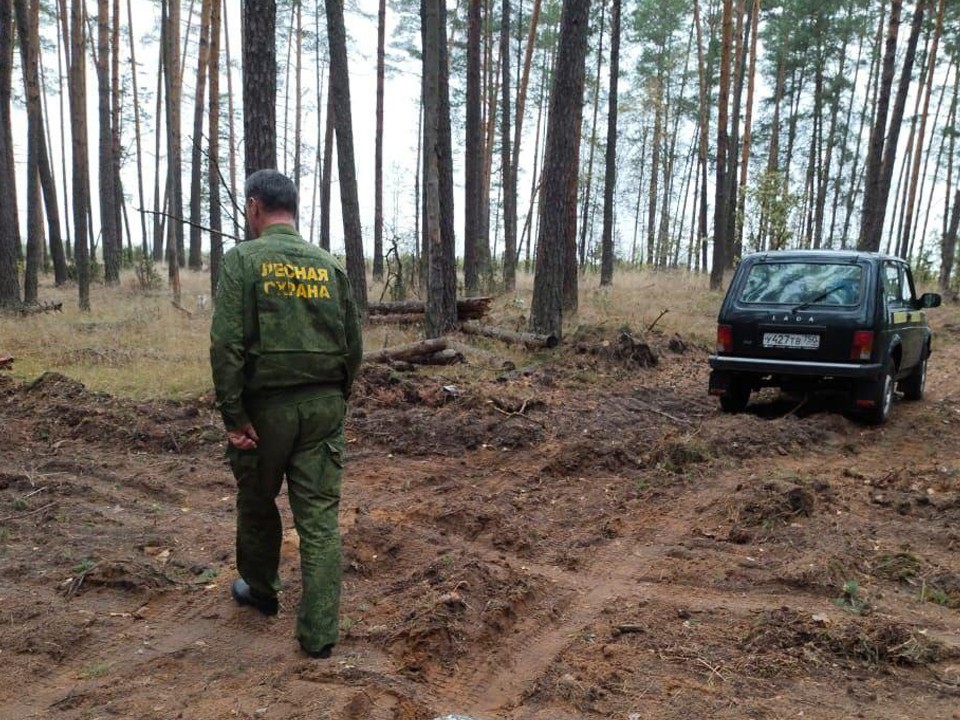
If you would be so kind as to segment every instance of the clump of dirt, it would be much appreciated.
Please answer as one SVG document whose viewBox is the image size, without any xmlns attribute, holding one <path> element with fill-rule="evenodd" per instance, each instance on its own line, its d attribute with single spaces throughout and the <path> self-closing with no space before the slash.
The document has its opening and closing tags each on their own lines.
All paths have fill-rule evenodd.
<svg viewBox="0 0 960 720">
<path fill-rule="evenodd" d="M 648 466 L 655 466 L 677 474 L 682 474 L 692 466 L 709 461 L 714 455 L 713 449 L 693 435 L 685 435 L 680 437 L 668 438 L 658 444 L 646 455 L 644 464 Z"/>
<path fill-rule="evenodd" d="M 643 459 L 635 453 L 633 445 L 619 440 L 598 440 L 583 440 L 565 444 L 554 457 L 540 469 L 543 474 L 555 477 L 566 477 L 599 472 L 610 474 L 618 473 L 625 470 L 641 468 L 645 465 Z"/>
<path fill-rule="evenodd" d="M 762 613 L 741 642 L 745 651 L 769 657 L 775 662 L 778 656 L 820 664 L 831 662 L 831 657 L 858 661 L 873 665 L 891 665 L 914 666 L 929 665 L 952 657 L 955 653 L 947 647 L 918 630 L 901 623 L 879 618 L 859 618 L 836 626 L 825 617 L 808 615 L 786 607 Z"/>
<path fill-rule="evenodd" d="M 799 516 L 809 517 L 814 513 L 816 502 L 814 495 L 810 490 L 794 483 L 778 480 L 770 480 L 757 487 L 749 487 L 744 496 L 738 499 L 731 510 L 729 538 L 732 542 L 745 543 L 753 541 L 757 529 L 768 530 L 778 525 L 786 523 Z"/>
<path fill-rule="evenodd" d="M 391 654 L 396 657 L 403 672 L 418 679 L 430 677 L 434 672 L 449 672 L 464 653 L 493 649 L 518 619 L 519 609 L 537 596 L 539 583 L 519 574 L 512 568 L 447 554 L 397 584 L 393 597 L 395 604 L 411 608 L 388 635 L 386 641 Z"/>
<path fill-rule="evenodd" d="M 105 393 L 90 391 L 81 383 L 54 372 L 47 372 L 31 382 L 17 385 L 8 396 L 7 403 L 30 418 L 30 436 L 53 443 L 63 440 L 114 442 L 133 449 L 180 453 L 212 442 L 221 442 L 223 434 L 210 402 L 197 400 L 184 402 L 168 401 L 139 403 L 115 398 Z M 0 407 L 0 416 L 6 413 Z"/>
<path fill-rule="evenodd" d="M 659 362 L 662 352 L 658 345 L 651 345 L 643 333 L 634 332 L 626 325 L 617 330 L 613 339 L 609 338 L 603 329 L 580 326 L 573 335 L 572 342 L 577 353 L 591 355 L 623 366 L 630 369 L 655 367 Z"/>
</svg>

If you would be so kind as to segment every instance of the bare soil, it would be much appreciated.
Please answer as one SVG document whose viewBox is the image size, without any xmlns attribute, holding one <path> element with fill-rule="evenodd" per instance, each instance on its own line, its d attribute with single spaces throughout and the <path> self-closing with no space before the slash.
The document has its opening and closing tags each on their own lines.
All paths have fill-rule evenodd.
<svg viewBox="0 0 960 720">
<path fill-rule="evenodd" d="M 594 353 L 573 345 L 533 357 L 528 368 L 490 370 L 454 387 L 441 369 L 410 373 L 367 367 L 353 400 L 347 431 L 350 454 L 341 513 L 344 550 L 342 640 L 330 661 L 311 660 L 299 652 L 292 632 L 300 593 L 295 533 L 285 536 L 281 614 L 269 619 L 233 604 L 234 483 L 223 457 L 223 435 L 210 401 L 136 403 L 92 392 L 62 375 L 47 374 L 28 384 L 0 378 L 0 718 L 372 718 L 422 720 L 453 714 L 481 719 L 566 720 L 577 718 L 960 718 L 960 327 L 940 326 L 924 402 L 898 401 L 888 425 L 870 428 L 844 416 L 827 398 L 795 399 L 767 391 L 741 416 L 724 416 L 706 394 L 706 351 L 660 337 L 657 366 L 644 368 L 621 353 Z"/>
</svg>

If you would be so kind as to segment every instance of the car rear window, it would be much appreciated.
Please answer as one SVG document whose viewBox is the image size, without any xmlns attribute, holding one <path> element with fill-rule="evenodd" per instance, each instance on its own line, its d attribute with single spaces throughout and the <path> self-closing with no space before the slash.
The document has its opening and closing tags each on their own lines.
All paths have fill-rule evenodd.
<svg viewBox="0 0 960 720">
<path fill-rule="evenodd" d="M 812 306 L 830 306 L 839 307 L 859 305 L 861 299 L 863 271 L 861 265 L 845 263 L 780 262 L 755 263 L 750 269 L 739 297 L 740 303 L 753 304 L 808 304 Z"/>
</svg>

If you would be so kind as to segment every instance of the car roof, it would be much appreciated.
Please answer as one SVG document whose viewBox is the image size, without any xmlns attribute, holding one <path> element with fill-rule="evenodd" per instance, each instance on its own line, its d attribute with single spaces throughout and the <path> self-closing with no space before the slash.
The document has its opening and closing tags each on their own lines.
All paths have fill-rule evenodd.
<svg viewBox="0 0 960 720">
<path fill-rule="evenodd" d="M 834 250 L 819 249 L 815 250 L 792 250 L 770 251 L 753 253 L 744 257 L 743 262 L 748 260 L 754 263 L 772 261 L 787 261 L 791 260 L 816 261 L 838 261 L 855 262 L 861 260 L 870 260 L 874 261 L 887 260 L 904 262 L 899 257 L 877 252 L 869 252 L 854 250 Z"/>
</svg>

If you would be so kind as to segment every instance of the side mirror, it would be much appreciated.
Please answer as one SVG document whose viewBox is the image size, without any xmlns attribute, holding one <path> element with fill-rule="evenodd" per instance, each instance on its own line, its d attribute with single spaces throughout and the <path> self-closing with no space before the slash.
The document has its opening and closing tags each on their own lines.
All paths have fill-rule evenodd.
<svg viewBox="0 0 960 720">
<path fill-rule="evenodd" d="M 936 293 L 924 293 L 919 299 L 919 306 L 922 308 L 935 308 L 940 306 L 942 301 L 941 295 Z"/>
</svg>

